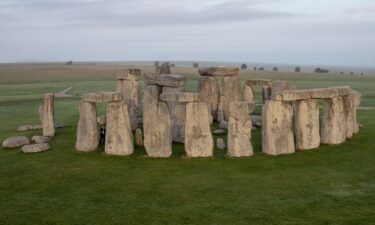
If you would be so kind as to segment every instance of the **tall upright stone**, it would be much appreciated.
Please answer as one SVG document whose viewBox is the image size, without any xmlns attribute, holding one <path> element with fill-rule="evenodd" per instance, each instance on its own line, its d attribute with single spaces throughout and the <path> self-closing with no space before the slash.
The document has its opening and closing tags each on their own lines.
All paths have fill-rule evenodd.
<svg viewBox="0 0 375 225">
<path fill-rule="evenodd" d="M 169 62 L 166 62 L 161 65 L 156 67 L 156 69 L 155 74 L 159 74 L 157 75 L 164 74 L 171 74 L 170 66 Z"/>
<path fill-rule="evenodd" d="M 141 111 L 141 98 L 140 93 L 139 80 L 141 76 L 141 73 L 139 69 L 129 69 L 127 70 L 122 70 L 118 71 L 117 76 L 117 87 L 116 92 L 121 93 L 123 99 L 127 104 L 131 126 L 132 130 L 135 130 L 138 126 L 138 116 Z"/>
<path fill-rule="evenodd" d="M 86 152 L 94 151 L 98 148 L 99 142 L 99 131 L 97 122 L 96 105 L 95 103 L 81 101 L 79 107 L 79 114 L 80 116 L 77 128 L 76 150 Z"/>
<path fill-rule="evenodd" d="M 293 115 L 293 108 L 291 104 L 283 101 L 268 100 L 263 107 L 262 118 L 262 151 L 266 154 L 272 155 L 289 154 L 295 152 L 294 138 L 292 121 Z"/>
<path fill-rule="evenodd" d="M 252 85 L 245 84 L 244 88 L 243 89 L 243 95 L 242 93 L 243 101 L 244 101 L 248 103 L 255 103 L 255 98 L 254 91 Z"/>
<path fill-rule="evenodd" d="M 107 107 L 106 120 L 106 127 L 105 150 L 105 154 L 116 155 L 131 155 L 134 151 L 133 140 L 132 136 L 131 125 L 129 117 L 128 108 L 125 102 L 121 101 L 119 102 L 113 102 L 109 103 Z"/>
<path fill-rule="evenodd" d="M 250 118 L 249 108 L 247 102 L 232 102 L 230 105 L 229 116 L 228 133 L 227 140 L 228 150 L 227 155 L 233 157 L 238 157 L 253 156 L 253 148 L 251 142 L 251 136 L 252 122 Z"/>
<path fill-rule="evenodd" d="M 346 138 L 346 128 L 344 108 L 343 101 L 341 96 L 327 99 L 323 99 L 323 112 L 321 132 L 321 142 L 325 144 L 332 144 L 330 145 L 340 144 L 344 142 Z"/>
<path fill-rule="evenodd" d="M 48 93 L 44 95 L 44 101 L 43 120 L 43 124 L 42 122 L 43 130 L 43 136 L 49 136 L 51 137 L 55 135 L 55 122 L 54 103 L 54 94 L 52 93 Z"/>
<path fill-rule="evenodd" d="M 273 81 L 272 84 L 271 92 L 271 96 L 272 100 L 274 95 L 275 96 L 278 93 L 286 90 L 290 90 L 294 89 L 290 84 L 288 81 Z"/>
<path fill-rule="evenodd" d="M 239 76 L 224 76 L 222 84 L 222 91 L 220 99 L 221 103 L 222 103 L 224 115 L 224 119 L 227 120 L 229 119 L 229 111 L 230 103 L 233 102 L 237 102 L 241 101 L 241 84 Z"/>
<path fill-rule="evenodd" d="M 313 99 L 309 99 L 307 100 L 300 100 L 296 101 L 295 114 L 295 129 L 296 149 L 303 150 L 318 148 L 320 144 L 319 123 L 319 110 L 317 100 Z"/>
<path fill-rule="evenodd" d="M 344 96 L 342 97 L 343 101 L 344 108 L 345 122 L 346 138 L 348 139 L 352 137 L 354 133 L 355 122 L 353 121 L 355 120 L 354 117 L 356 109 L 355 105 L 354 94 L 349 94 L 351 95 Z"/>
<path fill-rule="evenodd" d="M 267 103 L 265 102 L 269 100 L 270 100 L 272 91 L 272 87 L 269 85 L 263 85 L 262 88 L 262 94 L 263 104 Z"/>
<path fill-rule="evenodd" d="M 192 102 L 187 104 L 186 109 L 186 114 L 185 137 L 185 150 L 188 157 L 213 157 L 213 140 L 210 128 L 209 115 L 208 108 L 205 103 Z"/>
<path fill-rule="evenodd" d="M 354 106 L 355 108 L 353 116 L 354 123 L 354 127 L 353 130 L 354 134 L 358 133 L 359 131 L 359 125 L 357 119 L 357 110 L 360 105 L 361 101 L 361 97 L 362 97 L 361 93 L 357 91 L 353 91 L 354 99 Z"/>
<path fill-rule="evenodd" d="M 165 102 L 159 102 L 159 96 L 161 92 L 160 88 L 156 85 L 148 85 L 144 91 L 143 104 L 143 120 L 144 140 L 144 144 L 147 154 L 151 157 L 167 157 L 171 156 L 172 152 L 172 128 L 171 119 L 168 107 Z"/>
<path fill-rule="evenodd" d="M 205 76 L 201 76 L 198 81 L 198 91 L 199 101 L 202 102 L 206 103 L 208 107 L 212 117 L 216 119 L 217 118 L 217 114 L 219 98 L 219 88 L 217 79 L 214 77 Z"/>
<path fill-rule="evenodd" d="M 39 106 L 38 110 L 38 114 L 40 122 L 40 123 L 43 127 L 42 123 L 43 125 L 43 117 L 44 109 L 44 105 L 40 106 Z"/>
</svg>

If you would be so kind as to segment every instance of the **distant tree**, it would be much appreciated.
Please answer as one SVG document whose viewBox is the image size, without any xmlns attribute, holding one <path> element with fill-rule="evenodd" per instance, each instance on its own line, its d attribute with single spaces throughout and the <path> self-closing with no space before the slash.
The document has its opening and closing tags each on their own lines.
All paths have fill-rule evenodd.
<svg viewBox="0 0 375 225">
<path fill-rule="evenodd" d="M 301 72 L 301 69 L 298 65 L 295 69 L 296 74 L 297 73 Z"/>
<path fill-rule="evenodd" d="M 193 68 L 198 68 L 199 67 L 199 63 L 195 62 L 194 64 L 193 62 Z"/>
<path fill-rule="evenodd" d="M 154 64 L 155 67 L 159 67 L 160 64 L 159 61 L 155 61 Z"/>
<path fill-rule="evenodd" d="M 344 72 L 340 72 L 340 74 L 344 74 Z"/>
<path fill-rule="evenodd" d="M 241 67 L 242 70 L 245 70 L 249 67 L 245 64 L 242 64 Z"/>
<path fill-rule="evenodd" d="M 254 67 L 253 70 L 256 71 L 257 69 L 257 67 Z"/>
<path fill-rule="evenodd" d="M 266 70 L 262 67 L 258 68 L 258 71 L 264 71 Z"/>
<path fill-rule="evenodd" d="M 273 71 L 277 72 L 278 70 L 278 68 L 277 67 L 273 67 Z"/>
<path fill-rule="evenodd" d="M 319 67 L 315 69 L 315 73 L 329 73 L 329 70 L 325 69 L 322 69 Z"/>
<path fill-rule="evenodd" d="M 354 75 L 354 72 L 350 72 L 350 75 Z"/>
<path fill-rule="evenodd" d="M 67 64 L 65 65 L 73 65 L 73 61 L 69 61 L 65 63 Z"/>
<path fill-rule="evenodd" d="M 361 76 L 365 75 L 363 74 L 365 73 L 361 73 Z"/>
<path fill-rule="evenodd" d="M 173 63 L 169 65 L 171 66 L 169 67 L 175 67 L 175 64 Z"/>
</svg>

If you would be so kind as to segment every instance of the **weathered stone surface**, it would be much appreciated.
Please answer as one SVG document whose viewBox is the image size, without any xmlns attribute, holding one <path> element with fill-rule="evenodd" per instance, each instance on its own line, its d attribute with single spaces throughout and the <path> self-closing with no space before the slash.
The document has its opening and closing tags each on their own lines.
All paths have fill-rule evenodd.
<svg viewBox="0 0 375 225">
<path fill-rule="evenodd" d="M 359 125 L 357 119 L 357 110 L 360 105 L 361 101 L 361 97 L 362 97 L 361 93 L 357 91 L 353 91 L 354 99 L 354 106 L 355 108 L 353 117 L 354 121 L 354 126 L 353 130 L 354 134 L 358 133 L 359 131 L 360 126 Z"/>
<path fill-rule="evenodd" d="M 226 129 L 227 131 L 228 127 L 228 121 L 222 120 L 221 122 L 220 120 L 219 127 L 219 128 L 224 129 Z"/>
<path fill-rule="evenodd" d="M 351 95 L 344 96 L 342 97 L 343 101 L 344 108 L 345 122 L 346 138 L 348 139 L 352 137 L 354 133 L 354 125 L 355 127 L 354 120 L 355 120 L 354 117 L 356 109 L 354 99 L 355 98 L 353 94 L 349 94 Z"/>
<path fill-rule="evenodd" d="M 227 120 L 229 119 L 229 107 L 231 102 L 237 102 L 241 101 L 241 84 L 239 76 L 225 76 L 223 79 L 222 86 L 222 90 L 220 100 L 222 104 L 223 108 L 224 115 L 224 119 Z"/>
<path fill-rule="evenodd" d="M 37 144 L 25 145 L 22 147 L 22 151 L 25 153 L 37 153 L 46 151 L 50 149 L 50 145 L 47 143 L 41 143 Z"/>
<path fill-rule="evenodd" d="M 265 86 L 262 86 L 262 97 L 263 103 L 264 105 L 266 101 L 270 100 L 272 92 L 272 87 L 267 85 L 263 85 Z"/>
<path fill-rule="evenodd" d="M 191 99 L 189 100 L 194 100 L 194 96 L 196 96 L 196 94 L 194 94 L 190 95 L 189 93 L 184 96 L 182 93 L 181 98 L 180 97 L 181 102 L 175 101 L 167 101 L 168 106 L 171 119 L 172 129 L 172 137 L 174 142 L 183 143 L 184 143 L 185 129 L 186 106 L 186 102 L 182 102 Z M 178 100 L 176 99 L 171 99 L 170 96 L 176 96 L 183 92 L 186 89 L 183 87 L 163 87 L 162 92 L 162 93 L 159 98 L 159 99 L 163 99 L 163 95 L 168 97 L 164 99 L 166 100 L 170 99 L 173 100 Z"/>
<path fill-rule="evenodd" d="M 198 71 L 201 76 L 235 76 L 239 75 L 239 68 L 231 67 L 208 67 L 206 68 L 199 68 L 199 70 Z"/>
<path fill-rule="evenodd" d="M 143 145 L 143 136 L 141 128 L 137 128 L 135 131 L 135 136 L 136 146 L 142 147 Z"/>
<path fill-rule="evenodd" d="M 3 148 L 18 148 L 24 145 L 26 145 L 30 144 L 30 142 L 29 138 L 22 136 L 15 136 L 17 137 L 12 137 L 5 139 L 2 143 Z"/>
<path fill-rule="evenodd" d="M 217 129 L 213 131 L 213 134 L 219 135 L 224 134 L 227 132 L 223 129 Z"/>
<path fill-rule="evenodd" d="M 141 77 L 141 73 L 140 69 L 127 69 L 125 70 L 121 70 L 117 71 L 117 80 L 125 80 L 138 81 Z"/>
<path fill-rule="evenodd" d="M 143 126 L 144 136 L 144 144 L 147 154 L 151 157 L 168 157 L 172 155 L 172 127 L 171 118 L 167 104 L 164 102 L 160 102 L 156 103 L 152 103 L 144 108 Z M 145 93 L 145 97 L 149 94 Z"/>
<path fill-rule="evenodd" d="M 273 81 L 272 84 L 271 92 L 271 96 L 270 99 L 274 99 L 274 97 L 277 93 L 287 90 L 294 90 L 288 81 Z"/>
<path fill-rule="evenodd" d="M 106 126 L 105 149 L 105 153 L 112 155 L 131 155 L 134 151 L 133 140 L 130 121 L 126 103 L 124 102 L 113 102 L 108 104 L 106 118 Z"/>
<path fill-rule="evenodd" d="M 213 118 L 217 119 L 217 114 L 219 99 L 220 92 L 217 79 L 213 77 L 211 77 L 203 76 L 199 78 L 198 83 L 198 89 L 199 101 L 202 102 L 206 103 Z"/>
<path fill-rule="evenodd" d="M 292 125 L 293 109 L 292 105 L 287 102 L 270 100 L 265 103 L 263 107 L 262 118 L 262 150 L 265 154 L 274 155 L 287 154 L 295 152 L 294 138 Z"/>
<path fill-rule="evenodd" d="M 96 105 L 95 103 L 85 102 L 81 101 L 79 108 L 79 112 L 80 116 L 77 128 L 77 133 L 76 146 L 76 150 L 85 152 L 94 151 L 98 148 L 99 142 L 99 131 L 97 122 Z"/>
<path fill-rule="evenodd" d="M 223 107 L 222 103 L 219 103 L 218 106 L 217 117 L 217 121 L 220 122 L 224 120 L 224 114 Z"/>
<path fill-rule="evenodd" d="M 43 126 L 41 125 L 22 125 L 18 127 L 17 130 L 17 131 L 22 132 L 26 131 L 35 130 L 43 129 Z"/>
<path fill-rule="evenodd" d="M 252 86 L 248 85 L 245 85 L 243 89 L 243 95 L 242 93 L 243 98 L 243 102 L 244 101 L 248 103 L 255 103 L 255 97 L 254 92 Z"/>
<path fill-rule="evenodd" d="M 141 109 L 141 100 L 139 82 L 136 80 L 117 80 L 118 84 L 117 87 L 116 92 L 121 93 L 122 97 L 123 100 L 127 103 L 129 116 L 132 130 L 134 130 L 138 127 L 138 123 L 137 118 L 140 113 Z"/>
<path fill-rule="evenodd" d="M 38 109 L 38 114 L 41 126 L 42 126 L 43 122 L 43 118 L 44 106 L 42 105 L 43 106 L 39 106 Z"/>
<path fill-rule="evenodd" d="M 44 95 L 44 101 L 43 120 L 43 124 L 42 122 L 43 130 L 43 136 L 54 136 L 55 134 L 55 122 L 54 103 L 54 94 L 50 93 L 48 93 Z"/>
<path fill-rule="evenodd" d="M 158 75 L 163 74 L 171 74 L 170 65 L 168 62 L 166 62 L 162 64 L 161 65 L 156 67 L 156 71 L 154 72 Z"/>
<path fill-rule="evenodd" d="M 295 108 L 295 129 L 296 149 L 303 150 L 318 148 L 320 144 L 319 123 L 319 110 L 317 100 L 313 99 L 307 100 L 300 100 L 296 101 Z"/>
<path fill-rule="evenodd" d="M 116 92 L 99 92 L 97 93 L 90 93 L 83 95 L 82 99 L 83 99 L 84 102 L 98 103 L 103 102 L 117 102 L 123 100 L 122 96 L 120 93 Z"/>
<path fill-rule="evenodd" d="M 352 93 L 352 89 L 348 86 L 338 86 L 340 87 L 320 88 L 301 90 L 285 90 L 271 96 L 273 100 L 293 101 L 298 100 L 313 99 L 317 99 L 332 98 L 340 96 L 346 96 Z"/>
<path fill-rule="evenodd" d="M 251 119 L 253 126 L 257 127 L 261 127 L 262 125 L 262 116 L 255 115 L 251 115 Z"/>
<path fill-rule="evenodd" d="M 228 148 L 227 155 L 233 157 L 244 157 L 253 155 L 253 148 L 250 140 L 251 138 L 251 132 L 252 124 L 249 111 L 248 104 L 245 102 L 232 102 L 230 105 L 229 117 L 228 132 L 227 140 Z"/>
<path fill-rule="evenodd" d="M 185 138 L 185 150 L 188 157 L 209 157 L 213 156 L 213 140 L 210 128 L 209 115 L 208 108 L 205 103 L 197 103 L 187 103 L 186 110 L 186 115 Z"/>
<path fill-rule="evenodd" d="M 342 97 L 334 97 L 336 98 L 323 99 L 323 112 L 321 132 L 321 143 L 334 145 L 335 144 L 339 144 L 343 143 L 346 139 L 346 128 L 344 108 Z"/>
<path fill-rule="evenodd" d="M 45 143 L 49 143 L 51 141 L 52 137 L 44 136 L 37 135 L 33 136 L 31 140 L 36 143 L 38 144 Z"/>
<path fill-rule="evenodd" d="M 227 147 L 226 146 L 225 142 L 223 138 L 217 138 L 216 141 L 216 145 L 217 149 L 223 150 Z"/>
<path fill-rule="evenodd" d="M 97 122 L 100 127 L 101 125 L 101 127 L 106 125 L 106 116 L 104 115 L 97 117 Z"/>
<path fill-rule="evenodd" d="M 184 103 L 193 102 L 197 102 L 198 100 L 198 93 L 190 92 L 177 92 L 165 91 L 163 87 L 163 92 L 160 96 L 160 100 L 162 101 L 169 102 L 177 102 Z"/>
<path fill-rule="evenodd" d="M 182 75 L 176 75 L 172 74 L 166 75 L 164 74 L 160 75 L 150 74 L 146 74 L 145 76 L 144 74 L 145 81 L 147 85 L 155 85 L 171 87 L 184 87 L 186 83 L 186 77 Z"/>
<path fill-rule="evenodd" d="M 272 81 L 269 79 L 254 79 L 252 80 L 247 80 L 245 83 L 245 85 L 250 86 L 270 86 L 272 85 Z"/>
</svg>

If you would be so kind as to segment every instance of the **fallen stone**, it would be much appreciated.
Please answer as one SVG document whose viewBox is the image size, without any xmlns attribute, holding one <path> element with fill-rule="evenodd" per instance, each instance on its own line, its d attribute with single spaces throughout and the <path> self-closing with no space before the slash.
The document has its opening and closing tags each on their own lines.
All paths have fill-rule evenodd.
<svg viewBox="0 0 375 225">
<path fill-rule="evenodd" d="M 22 145 L 26 145 L 30 144 L 30 139 L 24 136 L 15 136 L 17 137 L 12 137 L 5 139 L 2 143 L 3 148 L 18 148 L 24 146 Z"/>
<path fill-rule="evenodd" d="M 77 128 L 77 136 L 75 148 L 79 151 L 87 152 L 94 151 L 98 148 L 99 142 L 99 130 L 97 122 L 96 105 L 95 103 L 81 101 L 79 108 L 79 114 L 80 116 Z"/>
<path fill-rule="evenodd" d="M 270 100 L 265 103 L 263 107 L 262 118 L 262 151 L 266 154 L 272 155 L 289 154 L 295 152 L 294 138 L 293 129 L 292 119 L 293 115 L 293 109 L 292 105 L 287 102 Z"/>
<path fill-rule="evenodd" d="M 41 126 L 42 126 L 43 122 L 43 116 L 44 106 L 39 106 L 38 109 L 38 114 Z"/>
<path fill-rule="evenodd" d="M 346 96 L 352 93 L 352 89 L 348 86 L 339 86 L 341 87 L 319 88 L 314 89 L 298 90 L 286 90 L 273 95 L 272 94 L 272 99 L 275 100 L 292 101 L 299 100 L 314 99 L 318 99 L 333 98 L 341 96 Z"/>
<path fill-rule="evenodd" d="M 160 75 L 150 74 L 146 74 L 145 76 L 144 74 L 145 81 L 147 85 L 155 85 L 171 87 L 184 87 L 186 83 L 186 79 L 185 76 L 179 75 L 171 75 L 173 74 L 165 75 L 166 74 Z"/>
<path fill-rule="evenodd" d="M 230 105 L 228 131 L 227 141 L 228 147 L 227 155 L 231 157 L 248 157 L 253 155 L 253 148 L 251 142 L 251 133 L 252 123 L 250 117 L 249 109 L 248 107 L 248 103 L 244 102 L 232 102 Z"/>
<path fill-rule="evenodd" d="M 62 123 L 63 124 L 59 124 L 55 125 L 55 128 L 58 129 L 62 129 L 68 127 L 66 124 Z"/>
<path fill-rule="evenodd" d="M 108 104 L 106 118 L 106 126 L 105 149 L 105 153 L 111 155 L 119 155 L 124 156 L 131 155 L 134 151 L 133 140 L 130 121 L 126 103 L 124 102 L 113 102 Z"/>
<path fill-rule="evenodd" d="M 22 132 L 26 131 L 35 130 L 43 129 L 42 125 L 21 125 L 23 126 L 19 126 L 17 129 L 17 131 Z"/>
<path fill-rule="evenodd" d="M 217 149 L 222 150 L 223 150 L 227 147 L 226 146 L 225 142 L 223 138 L 217 138 L 216 141 L 216 145 Z"/>
<path fill-rule="evenodd" d="M 326 144 L 334 145 L 343 143 L 346 139 L 346 128 L 344 108 L 342 97 L 337 97 L 329 99 L 323 99 L 323 112 L 321 132 L 321 143 Z"/>
<path fill-rule="evenodd" d="M 116 92 L 100 92 L 96 93 L 90 93 L 83 95 L 82 100 L 85 102 L 96 103 L 107 102 L 117 102 L 123 100 L 122 96 L 120 93 Z"/>
<path fill-rule="evenodd" d="M 251 117 L 252 125 L 256 127 L 261 127 L 262 125 L 262 116 L 255 115 L 251 115 Z"/>
<path fill-rule="evenodd" d="M 165 74 L 171 74 L 170 65 L 168 62 L 166 62 L 162 64 L 161 65 L 156 67 L 156 71 L 154 72 L 158 75 Z"/>
<path fill-rule="evenodd" d="M 22 151 L 25 153 L 37 153 L 46 151 L 50 149 L 50 145 L 47 143 L 42 143 L 38 144 L 25 145 L 22 147 Z"/>
<path fill-rule="evenodd" d="M 141 147 L 143 146 L 143 137 L 142 130 L 139 128 L 138 127 L 135 131 L 135 136 L 136 146 Z"/>
<path fill-rule="evenodd" d="M 199 70 L 198 71 L 201 76 L 235 76 L 239 75 L 239 68 L 231 67 L 209 67 L 207 68 L 199 68 Z"/>
<path fill-rule="evenodd" d="M 295 131 L 296 149 L 303 150 L 307 150 L 311 149 L 318 148 L 320 144 L 319 121 L 319 110 L 317 100 L 313 99 L 307 100 L 300 100 L 296 101 L 295 108 Z"/>
<path fill-rule="evenodd" d="M 210 128 L 209 114 L 207 105 L 204 103 L 200 103 L 194 102 L 192 103 L 188 103 L 186 107 L 186 114 L 185 137 L 185 150 L 188 157 L 213 157 L 213 140 Z"/>
<path fill-rule="evenodd" d="M 123 80 L 138 81 L 141 77 L 141 73 L 140 69 L 127 69 L 125 70 L 121 70 L 117 71 L 117 80 Z"/>
<path fill-rule="evenodd" d="M 227 132 L 223 129 L 217 129 L 213 131 L 213 134 L 219 135 L 224 134 Z"/>
<path fill-rule="evenodd" d="M 37 135 L 33 136 L 31 140 L 36 143 L 38 144 L 45 143 L 49 143 L 51 141 L 52 137 L 44 136 Z"/>
<path fill-rule="evenodd" d="M 43 116 L 43 120 L 42 124 L 43 128 L 43 136 L 49 136 L 53 137 L 55 134 L 55 121 L 54 102 L 54 94 L 52 93 L 48 93 L 44 95 L 44 101 Z"/>
<path fill-rule="evenodd" d="M 177 102 L 184 103 L 193 102 L 197 102 L 198 100 L 198 93 L 188 92 L 164 92 L 164 89 L 163 92 L 160 96 L 160 100 L 162 101 L 169 102 Z"/>
<path fill-rule="evenodd" d="M 208 107 L 211 114 L 212 118 L 217 118 L 217 114 L 219 98 L 219 85 L 217 79 L 214 77 L 211 77 L 203 76 L 199 78 L 198 83 L 198 91 L 199 101 L 202 102 L 206 103 Z"/>
<path fill-rule="evenodd" d="M 224 115 L 224 119 L 227 120 L 229 119 L 229 107 L 231 102 L 237 102 L 241 101 L 241 84 L 239 76 L 224 76 L 222 84 L 222 90 L 220 100 L 221 104 L 222 103 Z"/>
<path fill-rule="evenodd" d="M 247 80 L 245 83 L 245 85 L 250 86 L 270 86 L 272 85 L 272 81 L 269 79 L 254 79 L 252 80 Z"/>
</svg>

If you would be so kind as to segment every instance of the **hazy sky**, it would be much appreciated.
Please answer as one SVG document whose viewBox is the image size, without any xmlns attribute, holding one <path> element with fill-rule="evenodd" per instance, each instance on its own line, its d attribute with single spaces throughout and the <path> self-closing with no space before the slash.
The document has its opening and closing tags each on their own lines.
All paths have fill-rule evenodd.
<svg viewBox="0 0 375 225">
<path fill-rule="evenodd" d="M 375 0 L 190 0 L 44 0 L 0 0 L 0 62 L 33 61 L 53 61 L 82 60 L 86 61 L 115 60 L 197 60 L 253 62 L 328 65 L 375 66 Z"/>
</svg>

